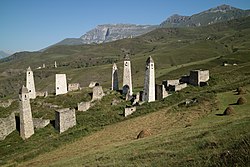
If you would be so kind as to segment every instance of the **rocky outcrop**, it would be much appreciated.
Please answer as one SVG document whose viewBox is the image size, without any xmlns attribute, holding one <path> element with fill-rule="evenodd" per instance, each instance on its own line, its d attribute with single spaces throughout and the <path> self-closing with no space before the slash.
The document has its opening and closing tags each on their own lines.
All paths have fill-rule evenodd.
<svg viewBox="0 0 250 167">
<path fill-rule="evenodd" d="M 109 42 L 126 38 L 131 38 L 142 35 L 151 31 L 155 29 L 158 26 L 146 25 L 145 25 L 125 24 L 106 24 L 102 25 L 99 25 L 95 28 L 87 32 L 87 33 L 83 35 L 79 38 L 67 38 L 55 44 L 56 45 L 79 45 L 83 44 L 100 43 Z"/>
<path fill-rule="evenodd" d="M 220 22 L 227 21 L 234 19 L 250 16 L 250 10 L 244 10 L 240 9 L 227 5 L 223 5 L 213 8 L 209 9 L 200 13 L 192 15 L 193 16 L 182 16 L 177 14 L 173 15 L 168 18 L 163 22 L 159 25 L 162 27 L 189 27 L 204 26 Z"/>
<path fill-rule="evenodd" d="M 84 41 L 84 43 L 90 44 L 88 43 L 100 43 L 113 41 L 126 38 L 131 38 L 144 34 L 153 30 L 154 28 L 155 30 L 155 26 L 144 25 L 124 24 L 106 24 L 102 25 L 99 25 L 95 28 L 89 31 L 80 38 Z"/>
</svg>

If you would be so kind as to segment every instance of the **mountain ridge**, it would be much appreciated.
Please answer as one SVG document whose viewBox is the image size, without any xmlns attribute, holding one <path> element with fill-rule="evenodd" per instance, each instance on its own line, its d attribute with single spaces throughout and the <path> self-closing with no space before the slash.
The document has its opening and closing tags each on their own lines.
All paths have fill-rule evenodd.
<svg viewBox="0 0 250 167">
<path fill-rule="evenodd" d="M 218 6 L 201 12 L 190 16 L 184 16 L 177 14 L 175 14 L 169 17 L 164 21 L 160 24 L 160 27 L 189 27 L 204 26 L 220 22 L 227 21 L 244 17 L 250 16 L 250 10 L 244 10 L 230 6 L 230 5 L 223 4 L 223 5 Z"/>
</svg>

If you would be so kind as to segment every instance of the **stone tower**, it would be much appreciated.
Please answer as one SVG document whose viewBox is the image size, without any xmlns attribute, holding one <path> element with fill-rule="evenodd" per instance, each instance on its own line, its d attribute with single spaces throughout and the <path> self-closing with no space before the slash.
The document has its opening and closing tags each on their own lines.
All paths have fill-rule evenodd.
<svg viewBox="0 0 250 167">
<path fill-rule="evenodd" d="M 62 94 L 66 94 L 67 92 L 67 85 L 66 74 L 56 74 L 56 85 L 55 83 L 56 87 L 56 95 Z"/>
<path fill-rule="evenodd" d="M 20 90 L 19 94 L 20 104 L 20 135 L 23 140 L 27 139 L 28 138 L 34 134 L 34 127 L 32 117 L 30 102 L 29 96 L 29 92 L 27 88 L 23 86 Z"/>
<path fill-rule="evenodd" d="M 150 102 L 155 101 L 155 71 L 154 62 L 151 56 L 147 59 L 146 64 L 145 74 L 144 87 L 142 101 L 145 101 Z"/>
<path fill-rule="evenodd" d="M 111 90 L 119 90 L 118 81 L 118 69 L 116 64 L 114 62 L 112 70 L 112 85 Z"/>
<path fill-rule="evenodd" d="M 29 98 L 34 99 L 36 98 L 36 94 L 34 80 L 33 72 L 29 66 L 26 72 L 26 86 L 28 90 L 29 94 Z"/>
<path fill-rule="evenodd" d="M 129 91 L 129 95 L 132 95 L 133 94 L 132 89 L 132 79 L 131 70 L 131 66 L 130 62 L 129 57 L 127 54 L 124 61 L 124 65 L 123 80 L 123 94 L 127 94 L 128 90 Z"/>
<path fill-rule="evenodd" d="M 57 68 L 57 64 L 55 60 L 54 65 L 54 67 Z"/>
</svg>

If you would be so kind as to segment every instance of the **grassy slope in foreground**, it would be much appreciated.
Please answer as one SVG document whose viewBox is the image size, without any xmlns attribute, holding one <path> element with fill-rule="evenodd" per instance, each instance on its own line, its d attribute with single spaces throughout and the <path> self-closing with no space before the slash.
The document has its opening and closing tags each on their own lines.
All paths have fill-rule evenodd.
<svg viewBox="0 0 250 167">
<path fill-rule="evenodd" d="M 149 166 L 181 166 L 185 165 L 198 166 L 214 166 L 249 165 L 250 151 L 250 134 L 249 130 L 250 124 L 250 103 L 244 105 L 234 106 L 236 113 L 230 116 L 220 116 L 215 114 L 221 114 L 228 105 L 236 102 L 240 95 L 235 95 L 235 92 L 231 92 L 219 93 L 216 98 L 216 101 L 203 101 L 202 104 L 189 107 L 173 107 L 176 109 L 163 109 L 157 112 L 118 123 L 114 125 L 106 127 L 102 130 L 73 143 L 69 144 L 51 152 L 41 155 L 34 159 L 23 164 L 24 166 L 29 165 L 36 166 L 46 166 L 50 165 L 55 166 Z M 143 129 L 149 129 L 152 134 L 146 138 L 136 140 L 136 135 Z M 247 86 L 248 93 L 243 95 L 250 101 L 250 85 Z M 183 110 L 177 112 L 175 110 Z"/>
</svg>

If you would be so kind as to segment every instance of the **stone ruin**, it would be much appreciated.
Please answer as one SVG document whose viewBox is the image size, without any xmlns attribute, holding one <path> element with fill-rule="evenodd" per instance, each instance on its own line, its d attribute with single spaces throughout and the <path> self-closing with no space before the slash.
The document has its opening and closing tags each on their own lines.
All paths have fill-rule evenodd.
<svg viewBox="0 0 250 167">
<path fill-rule="evenodd" d="M 103 86 L 94 86 L 93 90 L 92 99 L 91 101 L 100 100 L 101 100 L 104 95 L 104 93 L 102 87 Z"/>
<path fill-rule="evenodd" d="M 34 80 L 33 72 L 29 66 L 26 72 L 26 86 L 28 90 L 29 94 L 29 98 L 34 99 L 36 98 L 36 94 Z"/>
<path fill-rule="evenodd" d="M 0 101 L 0 107 L 6 108 L 10 106 L 14 100 L 13 99 L 9 99 L 6 101 Z"/>
<path fill-rule="evenodd" d="M 64 132 L 70 128 L 76 125 L 76 120 L 75 109 L 65 108 L 64 109 L 60 109 L 55 111 L 55 129 L 59 131 L 59 133 L 63 133 Z"/>
<path fill-rule="evenodd" d="M 68 91 L 75 91 L 80 90 L 80 84 L 78 83 L 71 83 L 69 84 L 68 85 Z"/>
<path fill-rule="evenodd" d="M 156 84 L 155 87 L 155 92 L 156 100 L 161 100 L 167 97 L 168 96 L 169 96 L 168 92 L 164 84 Z"/>
<path fill-rule="evenodd" d="M 46 98 L 48 96 L 48 92 L 46 91 L 37 91 L 36 94 L 37 97 L 42 97 Z"/>
<path fill-rule="evenodd" d="M 94 88 L 95 86 L 99 86 L 101 84 L 97 83 L 99 82 L 94 81 L 90 82 L 89 87 L 90 88 Z"/>
<path fill-rule="evenodd" d="M 67 93 L 67 85 L 66 74 L 56 74 L 56 95 L 65 94 Z"/>
<path fill-rule="evenodd" d="M 7 136 L 12 133 L 12 132 L 16 130 L 16 123 L 14 111 L 13 113 L 8 116 L 9 117 L 4 118 L 0 118 L 0 140 L 4 140 L 6 137 Z"/>
<path fill-rule="evenodd" d="M 209 70 L 203 70 L 199 69 L 201 70 L 194 70 L 190 71 L 189 82 L 189 84 L 196 86 L 202 86 L 206 85 L 206 83 L 209 79 Z"/>
<path fill-rule="evenodd" d="M 147 102 L 151 102 L 155 101 L 155 71 L 154 62 L 151 56 L 147 59 L 146 63 L 145 78 L 144 83 L 144 87 L 143 92 L 142 101 Z"/>
<path fill-rule="evenodd" d="M 125 107 L 123 115 L 126 117 L 130 115 L 134 112 L 136 111 L 136 107 L 134 106 L 132 107 Z"/>
<path fill-rule="evenodd" d="M 49 123 L 50 125 L 50 120 L 48 119 L 37 118 L 33 118 L 33 124 L 35 129 L 40 129 L 46 127 Z"/>
<path fill-rule="evenodd" d="M 77 110 L 80 111 L 87 111 L 91 106 L 91 101 L 87 102 L 82 102 L 78 103 Z"/>
<path fill-rule="evenodd" d="M 166 80 L 161 83 L 166 87 L 167 92 L 168 91 L 179 91 L 187 87 L 187 83 L 182 83 L 178 80 L 180 79 L 176 80 Z"/>
<path fill-rule="evenodd" d="M 34 134 L 34 128 L 32 116 L 30 103 L 29 92 L 27 88 L 23 86 L 20 90 L 19 96 L 20 100 L 20 135 L 23 140 L 27 139 L 28 138 Z"/>
<path fill-rule="evenodd" d="M 127 54 L 124 61 L 124 63 L 123 76 L 123 94 L 126 95 L 129 88 L 129 93 L 131 97 L 133 93 L 132 86 L 132 81 L 131 68 L 131 64 L 129 58 L 129 57 Z M 124 89 L 125 88 L 126 86 L 126 89 Z"/>
</svg>

